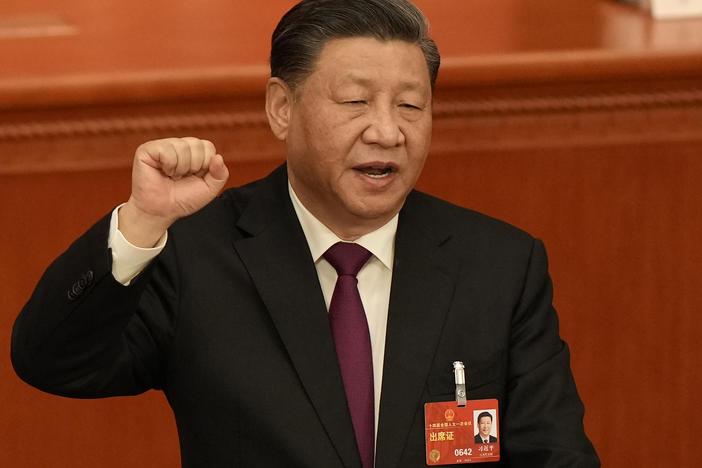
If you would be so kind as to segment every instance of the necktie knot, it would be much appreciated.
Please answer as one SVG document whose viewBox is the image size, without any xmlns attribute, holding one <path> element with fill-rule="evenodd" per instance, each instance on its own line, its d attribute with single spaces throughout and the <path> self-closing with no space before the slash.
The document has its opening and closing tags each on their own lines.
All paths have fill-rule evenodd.
<svg viewBox="0 0 702 468">
<path fill-rule="evenodd" d="M 356 276 L 359 271 L 368 260 L 372 254 L 366 249 L 358 244 L 345 242 L 337 242 L 326 251 L 323 256 L 335 269 L 339 276 L 345 275 Z"/>
</svg>

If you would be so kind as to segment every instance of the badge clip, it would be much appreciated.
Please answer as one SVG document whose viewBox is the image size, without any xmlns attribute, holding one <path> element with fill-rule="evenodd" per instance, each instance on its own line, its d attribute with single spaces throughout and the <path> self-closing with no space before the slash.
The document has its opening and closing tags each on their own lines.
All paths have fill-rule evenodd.
<svg viewBox="0 0 702 468">
<path fill-rule="evenodd" d="M 466 406 L 466 388 L 465 371 L 465 367 L 462 361 L 454 361 L 453 363 L 455 379 L 456 389 L 455 394 L 456 398 L 457 406 L 462 407 Z"/>
</svg>

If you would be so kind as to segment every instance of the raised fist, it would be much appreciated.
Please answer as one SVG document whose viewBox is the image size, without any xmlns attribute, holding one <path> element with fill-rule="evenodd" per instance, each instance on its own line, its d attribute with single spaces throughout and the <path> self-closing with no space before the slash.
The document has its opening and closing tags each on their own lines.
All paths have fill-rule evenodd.
<svg viewBox="0 0 702 468">
<path fill-rule="evenodd" d="M 137 148 L 134 159 L 132 171 L 132 191 L 129 201 L 119 210 L 119 229 L 128 241 L 140 247 L 152 247 L 174 221 L 180 218 L 196 212 L 216 197 L 226 183 L 229 174 L 221 155 L 217 154 L 215 147 L 211 142 L 191 137 L 170 138 L 146 142 Z"/>
</svg>

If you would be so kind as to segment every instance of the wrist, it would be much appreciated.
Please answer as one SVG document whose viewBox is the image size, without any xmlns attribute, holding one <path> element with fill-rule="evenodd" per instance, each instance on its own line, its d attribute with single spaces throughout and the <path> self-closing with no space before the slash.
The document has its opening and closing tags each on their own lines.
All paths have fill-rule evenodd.
<svg viewBox="0 0 702 468">
<path fill-rule="evenodd" d="M 165 218 L 145 212 L 138 207 L 132 198 L 118 210 L 118 226 L 117 228 L 128 242 L 137 247 L 146 248 L 154 247 L 163 236 L 174 220 Z"/>
</svg>

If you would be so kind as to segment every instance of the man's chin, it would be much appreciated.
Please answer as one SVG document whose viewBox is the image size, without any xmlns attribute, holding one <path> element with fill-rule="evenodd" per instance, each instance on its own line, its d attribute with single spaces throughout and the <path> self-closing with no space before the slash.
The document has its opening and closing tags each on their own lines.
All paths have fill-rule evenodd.
<svg viewBox="0 0 702 468">
<path fill-rule="evenodd" d="M 364 219 L 369 221 L 383 219 L 391 219 L 403 206 L 406 196 L 398 196 L 398 194 L 385 193 L 379 194 L 368 195 L 351 200 L 347 206 L 352 214 L 360 219 Z"/>
<path fill-rule="evenodd" d="M 365 205 L 361 207 L 356 207 L 352 213 L 359 221 L 369 224 L 376 224 L 380 223 L 380 227 L 395 216 L 401 207 L 401 205 L 383 206 L 371 206 Z"/>
</svg>

